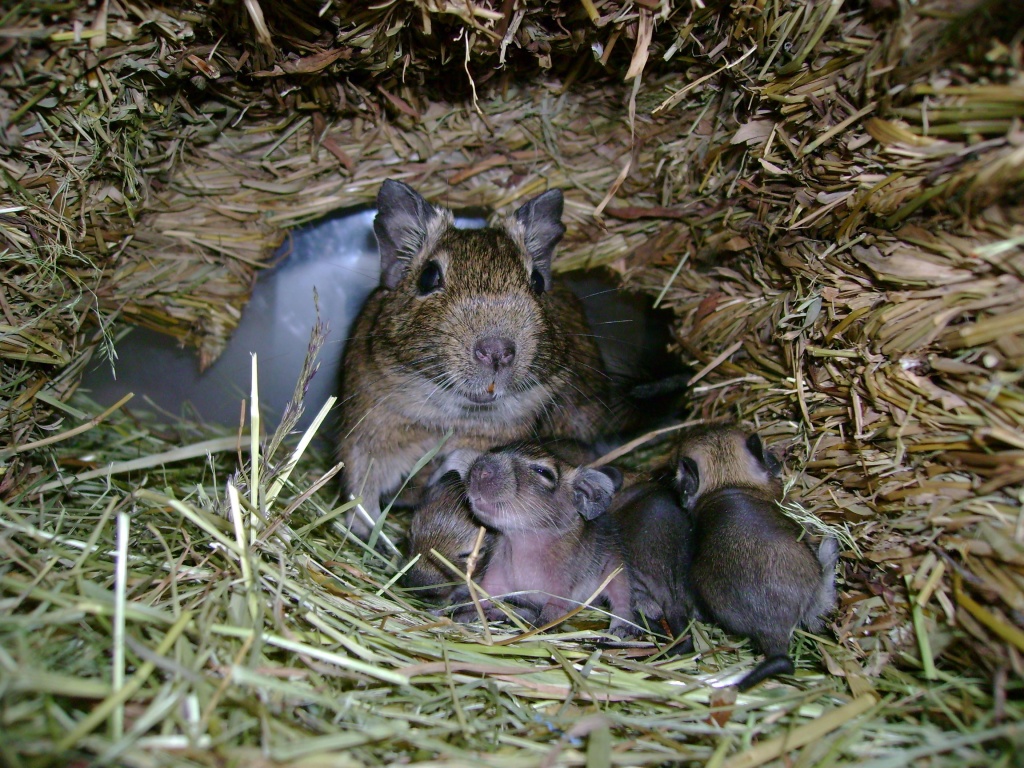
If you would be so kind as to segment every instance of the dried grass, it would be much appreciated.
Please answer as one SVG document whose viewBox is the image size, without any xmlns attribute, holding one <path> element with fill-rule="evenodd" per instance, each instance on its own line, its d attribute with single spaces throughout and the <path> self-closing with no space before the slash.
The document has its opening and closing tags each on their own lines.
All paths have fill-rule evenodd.
<svg viewBox="0 0 1024 768">
<path fill-rule="evenodd" d="M 119 414 L 53 455 L 63 474 L 99 457 L 120 463 L 100 476 L 67 478 L 68 486 L 38 487 L 0 507 L 0 605 L 0 698 L 5 735 L 0 752 L 11 766 L 62 765 L 80 762 L 140 766 L 240 763 L 255 765 L 365 765 L 413 761 L 449 765 L 634 765 L 694 762 L 751 767 L 781 758 L 816 763 L 838 759 L 885 766 L 895 755 L 978 763 L 1009 755 L 1020 735 L 1020 702 L 995 700 L 987 684 L 971 676 L 940 673 L 933 684 L 886 663 L 865 671 L 846 644 L 801 635 L 793 648 L 799 669 L 792 683 L 768 685 L 742 695 L 721 686 L 751 668 L 751 651 L 709 627 L 696 627 L 696 654 L 669 658 L 647 643 L 608 644 L 603 615 L 586 610 L 557 631 L 539 635 L 504 626 L 453 625 L 395 587 L 399 562 L 340 538 L 329 523 L 341 509 L 321 482 L 332 474 L 324 457 L 306 456 L 281 424 L 244 463 L 239 455 L 252 433 L 214 439 L 186 422 L 166 426 L 166 435 Z M 386 533 L 399 535 L 390 519 Z"/>
<path fill-rule="evenodd" d="M 917 761 L 1010 765 L 1019 734 L 1024 614 L 1024 314 L 1024 70 L 1019 3 L 954 0 L 740 4 L 599 0 L 565 4 L 457 2 L 308 3 L 142 7 L 110 0 L 95 7 L 25 3 L 6 10 L 0 38 L 0 112 L 3 116 L 0 308 L 1 537 L 2 648 L 3 761 L 19 766 L 101 757 L 131 765 L 223 762 L 313 764 L 419 761 L 527 764 L 853 762 L 884 766 Z M 747 666 L 730 638 L 700 629 L 697 659 L 643 659 L 650 649 L 600 649 L 587 613 L 574 630 L 498 646 L 439 622 L 390 585 L 396 566 L 339 540 L 325 518 L 340 506 L 319 485 L 329 461 L 307 461 L 267 497 L 285 454 L 279 442 L 258 474 L 264 505 L 249 503 L 251 470 L 213 453 L 207 462 L 183 459 L 193 443 L 222 452 L 232 439 L 197 432 L 188 423 L 145 428 L 120 414 L 63 442 L 46 441 L 86 425 L 94 409 L 68 402 L 85 362 L 125 320 L 170 332 L 212 361 L 235 325 L 255 275 L 292 226 L 370 200 L 387 177 L 401 178 L 449 206 L 503 209 L 551 185 L 566 190 L 568 232 L 559 268 L 606 264 L 677 312 L 678 351 L 702 370 L 694 415 L 742 417 L 788 453 L 793 492 L 805 512 L 850 531 L 834 642 L 799 642 L 800 677 L 728 704 L 710 684 Z M 236 472 L 237 506 L 229 502 L 225 474 Z M 94 474 L 113 461 L 123 475 Z"/>
</svg>

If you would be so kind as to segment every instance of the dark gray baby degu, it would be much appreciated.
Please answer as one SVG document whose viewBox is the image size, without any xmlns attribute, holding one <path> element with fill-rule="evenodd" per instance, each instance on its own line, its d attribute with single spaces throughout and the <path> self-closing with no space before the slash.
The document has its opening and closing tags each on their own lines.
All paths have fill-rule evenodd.
<svg viewBox="0 0 1024 768">
<path fill-rule="evenodd" d="M 633 608 L 654 631 L 662 621 L 676 642 L 673 646 L 673 653 L 690 653 L 693 649 L 692 637 L 679 640 L 687 633 L 694 609 L 690 577 L 693 549 L 693 528 L 690 515 L 681 508 L 670 478 L 654 478 L 629 484 L 615 495 L 609 514 L 618 527 L 623 555 L 631 582 Z"/>
<path fill-rule="evenodd" d="M 826 536 L 813 551 L 801 526 L 783 514 L 777 504 L 783 497 L 778 460 L 765 449 L 759 437 L 731 427 L 707 426 L 684 433 L 677 448 L 677 479 L 682 507 L 692 515 L 694 544 L 690 580 L 700 618 L 712 620 L 728 631 L 751 638 L 767 657 L 737 684 L 744 691 L 769 676 L 791 673 L 794 668 L 787 654 L 791 636 L 797 625 L 818 633 L 824 626 L 822 617 L 835 603 L 834 574 L 838 556 L 837 539 Z"/>
<path fill-rule="evenodd" d="M 565 436 L 589 442 L 610 426 L 615 407 L 601 358 L 577 299 L 552 279 L 552 254 L 564 233 L 562 192 L 553 189 L 527 202 L 497 227 L 457 230 L 450 211 L 433 206 L 406 184 L 388 179 L 379 190 L 374 228 L 380 249 L 382 280 L 359 314 L 342 363 L 339 458 L 344 464 L 345 491 L 361 496 L 370 519 L 379 518 L 380 496 L 395 490 L 417 461 L 439 442 L 449 428 L 454 432 L 443 451 L 465 446 L 480 450 L 532 436 Z M 355 532 L 365 535 L 370 525 L 366 519 L 352 521 Z"/>
</svg>

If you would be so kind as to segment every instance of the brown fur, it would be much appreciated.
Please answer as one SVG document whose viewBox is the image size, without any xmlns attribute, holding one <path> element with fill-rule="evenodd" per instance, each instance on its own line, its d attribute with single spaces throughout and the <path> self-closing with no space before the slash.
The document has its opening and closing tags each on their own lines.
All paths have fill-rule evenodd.
<svg viewBox="0 0 1024 768">
<path fill-rule="evenodd" d="M 834 604 L 834 572 L 837 554 L 835 539 L 826 538 L 815 553 L 806 542 L 803 528 L 780 511 L 777 502 L 782 500 L 779 462 L 764 449 L 759 439 L 733 427 L 715 426 L 694 430 L 682 436 L 678 449 L 678 481 L 683 507 L 691 512 L 694 525 L 694 554 L 690 580 L 702 617 L 712 619 L 726 630 L 750 637 L 765 654 L 767 658 L 738 684 L 743 691 L 770 675 L 793 672 L 787 652 L 793 630 L 800 624 L 813 632 L 823 629 L 822 615 Z"/>
<path fill-rule="evenodd" d="M 379 197 L 379 212 L 375 225 L 382 252 L 382 284 L 369 298 L 357 319 L 343 361 L 339 457 L 345 465 L 344 483 L 348 493 L 362 494 L 364 506 L 373 518 L 378 517 L 380 495 L 394 490 L 416 462 L 451 428 L 454 433 L 444 450 L 466 447 L 480 449 L 528 437 L 565 436 L 590 442 L 609 424 L 609 387 L 596 346 L 576 298 L 551 280 L 549 259 L 562 231 L 560 193 L 548 193 L 529 202 L 502 226 L 476 230 L 454 229 L 450 212 L 434 208 L 404 185 L 386 181 Z M 514 346 L 514 360 L 505 367 L 482 364 L 474 356 L 480 342 L 493 339 L 507 341 Z M 421 288 L 432 262 L 440 276 L 441 287 L 424 295 Z M 539 279 L 545 287 L 539 294 L 533 289 Z"/>
<path fill-rule="evenodd" d="M 770 500 L 781 499 L 783 494 L 782 484 L 779 475 L 780 465 L 773 455 L 765 451 L 762 458 L 754 455 L 746 446 L 750 436 L 741 430 L 730 425 L 723 424 L 691 428 L 680 436 L 677 448 L 677 457 L 687 456 L 696 461 L 699 471 L 699 486 L 696 496 L 705 496 L 724 488 L 744 488 L 754 494 Z"/>
<path fill-rule="evenodd" d="M 420 556 L 406 573 L 404 583 L 420 597 L 439 602 L 448 598 L 455 585 L 456 574 L 444 563 L 445 559 L 464 573 L 478 536 L 481 525 L 474 520 L 466 499 L 464 482 L 456 470 L 450 470 L 428 488 L 421 504 L 415 511 L 409 528 L 408 547 L 410 559 Z M 487 533 L 481 547 L 478 572 L 482 572 L 493 536 Z"/>
<path fill-rule="evenodd" d="M 606 513 L 616 488 L 616 478 L 604 471 L 569 465 L 534 445 L 513 445 L 483 454 L 472 464 L 467 481 L 469 503 L 475 517 L 496 533 L 485 573 L 479 583 L 486 592 L 494 596 L 513 594 L 509 600 L 522 608 L 524 616 L 540 626 L 555 620 L 589 597 L 622 562 L 617 525 Z M 624 569 L 604 589 L 601 596 L 609 603 L 613 617 L 610 629 L 620 635 L 631 634 L 632 607 L 628 574 Z M 458 620 L 472 620 L 476 613 L 471 606 L 456 614 Z M 500 618 L 500 612 L 488 605 L 488 618 Z"/>
</svg>

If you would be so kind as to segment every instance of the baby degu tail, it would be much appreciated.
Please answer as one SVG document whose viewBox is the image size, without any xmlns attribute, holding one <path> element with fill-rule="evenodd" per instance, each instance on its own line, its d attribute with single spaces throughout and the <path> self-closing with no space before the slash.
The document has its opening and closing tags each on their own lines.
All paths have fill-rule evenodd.
<svg viewBox="0 0 1024 768">
<path fill-rule="evenodd" d="M 742 679 L 738 684 L 738 690 L 743 693 L 767 678 L 785 674 L 791 674 L 795 671 L 793 663 L 787 655 L 782 654 L 769 656 Z"/>
<path fill-rule="evenodd" d="M 820 543 L 816 552 L 817 558 L 822 570 L 821 582 L 801 621 L 806 628 L 813 633 L 820 632 L 824 627 L 823 615 L 832 610 L 836 602 L 835 571 L 839 555 L 838 540 L 833 536 L 826 536 Z M 794 672 L 794 666 L 790 658 L 784 653 L 778 652 L 788 644 L 788 638 L 784 646 L 777 646 L 777 641 L 767 643 L 768 654 L 765 659 L 739 682 L 738 689 L 743 692 L 751 688 L 767 678 Z"/>
</svg>

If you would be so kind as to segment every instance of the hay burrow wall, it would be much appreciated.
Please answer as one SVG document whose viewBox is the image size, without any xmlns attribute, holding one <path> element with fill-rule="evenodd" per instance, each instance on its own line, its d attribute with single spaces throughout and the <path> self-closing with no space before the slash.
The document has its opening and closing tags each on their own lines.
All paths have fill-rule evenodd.
<svg viewBox="0 0 1024 768">
<path fill-rule="evenodd" d="M 852 657 L 832 673 L 867 677 L 890 664 L 919 670 L 922 650 L 911 623 L 912 605 L 936 641 L 928 650 L 941 668 L 972 670 L 986 680 L 1022 674 L 1024 607 L 1024 388 L 1024 49 L 1020 4 L 974 0 L 783 2 L 514 2 L 256 3 L 130 3 L 108 0 L 94 5 L 22 4 L 6 9 L 0 46 L 0 171 L 3 272 L 0 278 L 1 498 L 21 500 L 52 471 L 46 450 L 32 445 L 62 428 L 63 408 L 84 369 L 125 323 L 157 328 L 198 349 L 204 364 L 214 360 L 235 326 L 257 273 L 293 227 L 338 209 L 369 203 L 383 178 L 400 178 L 449 207 L 506 208 L 550 186 L 565 190 L 567 231 L 558 268 L 605 266 L 675 310 L 677 351 L 703 373 L 694 393 L 698 416 L 734 416 L 755 425 L 786 457 L 801 504 L 833 525 L 847 525 L 855 543 L 844 554 L 843 602 L 832 629 Z"/>
</svg>

